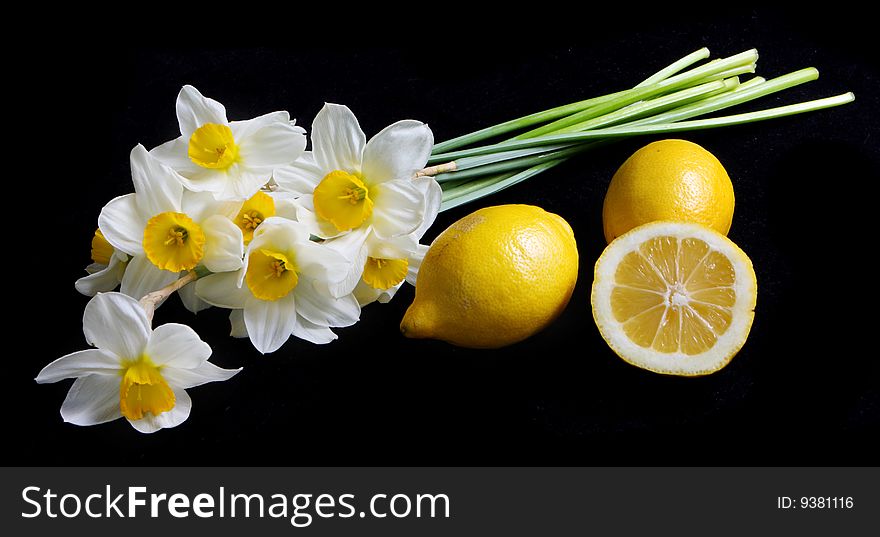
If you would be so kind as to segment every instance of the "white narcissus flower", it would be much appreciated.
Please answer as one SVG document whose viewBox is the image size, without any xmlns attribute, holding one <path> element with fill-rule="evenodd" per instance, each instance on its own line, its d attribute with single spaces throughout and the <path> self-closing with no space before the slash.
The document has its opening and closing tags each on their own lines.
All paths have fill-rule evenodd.
<svg viewBox="0 0 880 537">
<path fill-rule="evenodd" d="M 131 256 L 121 283 L 121 292 L 138 299 L 167 285 L 177 279 L 180 271 L 189 271 L 201 264 L 213 272 L 234 271 L 241 267 L 244 248 L 242 230 L 232 221 L 241 204 L 232 202 L 217 202 L 210 194 L 185 192 L 176 172 L 149 154 L 141 144 L 131 151 L 131 166 L 135 193 L 121 196 L 112 200 L 103 208 L 99 217 L 99 226 L 106 239 L 114 248 Z"/>
<path fill-rule="evenodd" d="M 207 361 L 212 349 L 188 326 L 177 324 L 165 324 L 153 330 L 144 310 L 136 300 L 120 293 L 98 293 L 86 306 L 83 319 L 83 329 L 87 341 L 97 348 L 76 352 L 60 358 L 46 366 L 35 379 L 39 383 L 51 383 L 70 378 L 75 379 L 61 408 L 61 414 L 64 421 L 78 425 L 94 425 L 124 417 L 140 432 L 151 433 L 163 428 L 175 427 L 188 418 L 192 403 L 186 389 L 211 382 L 227 380 L 240 371 L 221 368 Z"/>
<path fill-rule="evenodd" d="M 106 292 L 113 291 L 122 281 L 129 258 L 126 254 L 117 250 L 108 242 L 99 228 L 95 232 L 91 244 L 91 256 L 93 263 L 86 267 L 87 276 L 78 279 L 75 283 L 75 288 L 81 293 L 87 296 L 93 296 L 100 292 Z"/>
<path fill-rule="evenodd" d="M 253 237 L 256 229 L 261 223 L 269 218 L 276 216 L 288 219 L 295 220 L 297 210 L 291 194 L 287 193 L 268 192 L 260 191 L 238 206 L 239 208 L 232 221 L 241 229 L 245 246 L 249 244 Z"/>
<path fill-rule="evenodd" d="M 418 181 L 416 185 L 425 190 L 426 204 L 426 217 L 421 226 L 413 233 L 389 239 L 379 239 L 375 234 L 371 234 L 360 249 L 356 263 L 360 264 L 362 259 L 363 272 L 352 292 L 362 307 L 375 301 L 386 303 L 390 301 L 405 281 L 415 286 L 419 268 L 429 247 L 418 243 L 434 221 L 439 211 L 442 195 L 440 190 L 432 188 L 431 184 Z M 327 241 L 328 246 L 334 247 L 334 243 L 340 243 L 342 250 L 346 251 L 343 237 Z"/>
<path fill-rule="evenodd" d="M 306 152 L 292 166 L 276 169 L 274 178 L 280 189 L 299 195 L 297 219 L 309 226 L 310 233 L 336 244 L 332 247 L 344 253 L 353 265 L 345 284 L 352 290 L 361 282 L 381 292 L 395 290 L 406 276 L 410 258 L 418 257 L 418 241 L 436 217 L 442 195 L 438 183 L 431 177 L 413 178 L 426 164 L 433 145 L 433 134 L 427 125 L 419 121 L 405 120 L 390 125 L 368 141 L 353 113 L 345 106 L 327 103 L 319 112 L 312 125 L 312 151 Z M 395 252 L 396 257 L 388 258 L 389 252 Z M 389 285 L 381 290 L 374 285 Z"/>
<path fill-rule="evenodd" d="M 182 176 L 182 182 L 187 189 L 200 192 L 211 192 L 217 199 L 244 201 L 252 196 L 271 180 L 274 168 L 289 164 L 301 155 L 306 145 L 304 130 L 292 124 L 288 111 L 273 112 L 247 121 L 227 121 L 225 106 L 216 101 L 205 97 L 193 86 L 187 85 L 181 89 L 177 99 L 176 108 L 181 136 L 153 149 L 152 154 L 173 168 Z"/>
<path fill-rule="evenodd" d="M 263 353 L 273 352 L 282 346 L 291 335 L 316 343 L 328 343 L 337 337 L 329 328 L 349 326 L 357 322 L 361 311 L 356 300 L 351 294 L 343 295 L 339 292 L 348 270 L 348 261 L 335 250 L 309 240 L 309 231 L 301 224 L 281 217 L 272 217 L 265 220 L 256 230 L 246 252 L 244 265 L 239 271 L 210 275 L 196 280 L 196 294 L 211 305 L 242 311 L 241 317 L 232 315 L 233 335 L 243 336 L 245 332 L 257 350 Z"/>
<path fill-rule="evenodd" d="M 393 244 L 380 245 L 380 250 L 367 257 L 362 278 L 358 282 L 353 294 L 362 307 L 373 302 L 386 303 L 390 301 L 405 281 L 415 286 L 419 268 L 429 246 L 417 245 L 415 251 L 395 249 Z"/>
</svg>

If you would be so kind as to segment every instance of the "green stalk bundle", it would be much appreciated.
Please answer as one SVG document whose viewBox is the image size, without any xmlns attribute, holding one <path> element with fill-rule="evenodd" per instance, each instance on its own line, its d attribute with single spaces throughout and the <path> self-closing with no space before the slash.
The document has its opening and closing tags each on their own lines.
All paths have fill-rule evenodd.
<svg viewBox="0 0 880 537">
<path fill-rule="evenodd" d="M 694 119 L 817 79 L 819 74 L 815 68 L 806 68 L 768 80 L 756 76 L 744 82 L 740 82 L 740 75 L 754 73 L 758 56 L 754 49 L 691 68 L 695 64 L 709 57 L 709 49 L 702 48 L 669 65 L 630 89 L 583 100 L 511 120 L 436 144 L 426 168 L 419 174 L 435 176 L 443 191 L 442 211 L 473 201 L 516 184 L 555 166 L 576 155 L 616 140 L 641 135 L 664 134 L 744 124 L 829 108 L 853 101 L 855 96 L 850 92 L 831 97 L 739 114 Z M 492 143 L 484 142 L 517 132 L 516 136 Z"/>
</svg>

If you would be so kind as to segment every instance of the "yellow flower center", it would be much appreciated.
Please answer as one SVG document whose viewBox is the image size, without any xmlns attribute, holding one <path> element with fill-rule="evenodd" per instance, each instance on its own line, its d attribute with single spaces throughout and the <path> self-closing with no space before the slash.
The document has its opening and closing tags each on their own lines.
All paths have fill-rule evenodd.
<svg viewBox="0 0 880 537">
<path fill-rule="evenodd" d="M 234 221 L 242 231 L 245 245 L 252 240 L 254 231 L 265 219 L 275 215 L 275 206 L 273 198 L 264 192 L 258 192 L 246 201 L 245 201 Z"/>
<path fill-rule="evenodd" d="M 406 278 L 408 267 L 408 259 L 388 259 L 368 257 L 364 267 L 363 278 L 364 282 L 376 289 L 385 290 L 400 284 Z"/>
<path fill-rule="evenodd" d="M 194 163 L 204 168 L 213 169 L 226 169 L 236 162 L 238 155 L 238 147 L 235 143 L 230 127 L 221 124 L 207 123 L 198 128 L 192 135 L 189 141 L 188 156 Z"/>
<path fill-rule="evenodd" d="M 285 296 L 296 287 L 298 280 L 297 272 L 293 260 L 284 254 L 266 249 L 258 249 L 250 254 L 245 279 L 248 287 L 256 298 L 268 301 L 277 300 Z"/>
<path fill-rule="evenodd" d="M 104 265 L 108 265 L 111 257 L 114 253 L 114 249 L 106 239 L 99 228 L 96 230 L 91 242 L 91 258 L 95 264 L 96 263 Z"/>
<path fill-rule="evenodd" d="M 184 213 L 165 212 L 154 216 L 148 221 L 144 231 L 143 248 L 148 259 L 158 268 L 175 272 L 186 270 L 191 270 L 196 267 L 203 257 L 206 238 L 202 228 Z"/>
<path fill-rule="evenodd" d="M 175 396 L 171 388 L 161 374 L 160 368 L 153 363 L 148 356 L 144 355 L 138 359 L 127 363 L 122 373 L 122 380 L 120 386 L 120 408 L 122 415 L 131 420 L 138 420 L 143 418 L 146 412 L 156 416 L 173 408 L 175 404 Z"/>
<path fill-rule="evenodd" d="M 335 170 L 326 175 L 315 189 L 313 198 L 315 210 L 318 216 L 330 222 L 340 231 L 347 231 L 359 226 L 372 215 L 373 203 L 369 195 L 369 189 L 359 177 L 340 170 Z"/>
</svg>

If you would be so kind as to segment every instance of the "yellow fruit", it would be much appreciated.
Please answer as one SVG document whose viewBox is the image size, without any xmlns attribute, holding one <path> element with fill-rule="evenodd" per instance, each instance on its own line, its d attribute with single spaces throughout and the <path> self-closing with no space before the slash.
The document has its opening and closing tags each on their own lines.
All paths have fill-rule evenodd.
<svg viewBox="0 0 880 537">
<path fill-rule="evenodd" d="M 414 298 L 401 323 L 401 330 L 406 337 L 440 339 L 459 346 L 475 348 L 497 348 L 523 340 L 549 325 L 566 307 L 576 283 L 578 267 L 578 252 L 573 232 L 565 220 L 538 207 L 526 205 L 503 205 L 478 210 L 451 225 L 433 241 L 419 269 Z"/>
<path fill-rule="evenodd" d="M 593 316 L 603 338 L 618 355 L 630 364 L 659 373 L 686 376 L 706 375 L 723 368 L 745 343 L 752 325 L 757 294 L 757 281 L 751 262 L 745 253 L 726 237 L 710 228 L 698 224 L 662 221 L 639 227 L 619 237 L 606 247 L 596 264 L 591 297 Z"/>
<path fill-rule="evenodd" d="M 640 149 L 627 159 L 614 175 L 607 191 L 603 208 L 603 228 L 608 242 L 634 228 L 646 223 L 659 220 L 694 222 L 708 226 L 725 235 L 729 232 L 734 210 L 734 192 L 729 176 L 717 158 L 699 145 L 683 140 L 670 139 L 654 142 Z"/>
</svg>

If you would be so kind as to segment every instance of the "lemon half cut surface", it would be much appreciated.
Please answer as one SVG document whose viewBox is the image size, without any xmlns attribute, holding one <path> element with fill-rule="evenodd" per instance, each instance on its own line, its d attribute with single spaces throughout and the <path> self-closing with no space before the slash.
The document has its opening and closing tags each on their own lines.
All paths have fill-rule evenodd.
<svg viewBox="0 0 880 537">
<path fill-rule="evenodd" d="M 753 322 L 757 293 L 757 282 L 751 261 L 740 248 L 724 235 L 700 224 L 661 221 L 642 225 L 615 239 L 605 250 L 596 263 L 591 301 L 594 318 L 602 336 L 615 353 L 630 364 L 659 373 L 684 376 L 698 376 L 712 373 L 723 368 L 744 345 Z"/>
</svg>

